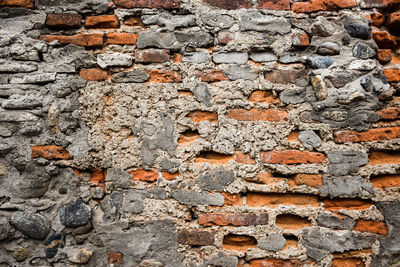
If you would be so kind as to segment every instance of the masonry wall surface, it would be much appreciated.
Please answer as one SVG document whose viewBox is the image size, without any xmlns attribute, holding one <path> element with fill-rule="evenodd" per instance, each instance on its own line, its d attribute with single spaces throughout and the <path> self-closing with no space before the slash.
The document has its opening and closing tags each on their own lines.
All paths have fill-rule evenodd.
<svg viewBox="0 0 400 267">
<path fill-rule="evenodd" d="M 335 267 L 400 266 L 400 2 L 396 0 L 137 0 L 0 0 L 0 266 L 75 266 L 204 267 L 331 266 Z"/>
</svg>

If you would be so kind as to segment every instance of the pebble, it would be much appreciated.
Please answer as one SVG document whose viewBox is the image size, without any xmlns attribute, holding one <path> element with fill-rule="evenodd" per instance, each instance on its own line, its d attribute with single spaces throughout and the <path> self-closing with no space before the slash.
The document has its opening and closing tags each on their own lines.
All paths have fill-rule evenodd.
<svg viewBox="0 0 400 267">
<path fill-rule="evenodd" d="M 90 207 L 83 203 L 83 202 L 80 198 L 79 200 L 67 204 L 62 206 L 59 210 L 58 212 L 60 220 L 62 224 L 68 227 L 75 227 L 84 225 L 88 223 L 91 218 L 91 211 Z"/>
<path fill-rule="evenodd" d="M 69 261 L 73 263 L 82 264 L 87 263 L 90 259 L 93 253 L 93 252 L 86 249 L 87 248 L 82 248 L 80 249 L 75 249 L 71 256 L 68 259 Z"/>
<path fill-rule="evenodd" d="M 314 57 L 311 57 L 307 58 L 307 62 L 312 68 L 317 69 L 323 68 L 327 68 L 334 63 L 334 62 L 332 58 L 328 56 L 318 56 Z"/>
<path fill-rule="evenodd" d="M 308 131 L 301 131 L 299 134 L 298 138 L 305 148 L 309 149 L 318 148 L 320 145 L 321 147 L 321 139 L 315 132 L 311 130 L 306 130 Z"/>
<path fill-rule="evenodd" d="M 50 225 L 46 218 L 39 214 L 31 214 L 19 211 L 12 213 L 10 222 L 14 227 L 25 235 L 34 239 L 43 240 L 47 236 L 50 231 Z"/>
<path fill-rule="evenodd" d="M 49 237 L 46 241 L 45 243 L 46 247 L 45 252 L 47 258 L 54 258 L 56 255 L 58 251 L 58 248 L 63 248 L 65 244 L 65 235 L 62 233 L 55 233 Z"/>
<path fill-rule="evenodd" d="M 353 24 L 348 24 L 344 26 L 344 27 L 351 37 L 367 40 L 370 39 L 371 35 L 370 27 L 367 25 L 363 23 L 351 23 Z"/>
<path fill-rule="evenodd" d="M 353 56 L 360 59 L 368 59 L 374 57 L 375 57 L 376 53 L 371 47 L 364 43 L 360 42 L 356 44 L 353 49 Z"/>
<path fill-rule="evenodd" d="M 326 84 L 323 79 L 321 75 L 316 75 L 316 76 L 312 78 L 312 83 L 314 90 L 316 96 L 319 101 L 325 100 L 328 96 L 328 93 L 327 89 Z"/>
<path fill-rule="evenodd" d="M 317 53 L 321 55 L 338 55 L 340 52 L 340 47 L 336 43 L 330 42 L 323 42 L 319 47 Z"/>
</svg>

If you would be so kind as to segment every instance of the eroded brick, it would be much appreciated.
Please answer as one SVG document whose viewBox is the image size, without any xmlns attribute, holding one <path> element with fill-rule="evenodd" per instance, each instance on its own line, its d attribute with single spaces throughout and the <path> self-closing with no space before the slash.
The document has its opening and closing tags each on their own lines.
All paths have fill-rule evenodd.
<svg viewBox="0 0 400 267">
<path fill-rule="evenodd" d="M 70 159 L 71 157 L 68 152 L 65 148 L 58 146 L 48 145 L 46 146 L 33 146 L 31 147 L 32 153 L 32 158 L 39 158 L 39 157 L 47 159 Z"/>
<path fill-rule="evenodd" d="M 81 26 L 81 22 L 82 18 L 81 15 L 77 14 L 48 14 L 46 18 L 46 25 L 51 28 L 62 29 L 73 29 L 80 28 Z"/>
<path fill-rule="evenodd" d="M 235 119 L 241 121 L 259 121 L 257 120 L 264 121 L 280 121 L 284 119 L 288 116 L 288 113 L 285 111 L 274 109 L 252 109 L 248 110 L 242 109 L 231 109 L 233 110 L 229 110 L 226 116 L 229 118 Z"/>
<path fill-rule="evenodd" d="M 363 142 L 377 141 L 384 140 L 389 140 L 393 139 L 400 138 L 400 127 L 386 127 L 388 128 L 372 129 L 364 132 L 348 131 L 339 131 L 334 133 L 334 139 L 336 143 Z"/>
<path fill-rule="evenodd" d="M 109 44 L 128 45 L 135 45 L 137 41 L 138 35 L 139 34 L 129 33 L 109 33 L 105 36 L 107 36 L 106 43 Z"/>
<path fill-rule="evenodd" d="M 261 160 L 263 163 L 274 164 L 302 164 L 313 163 L 318 164 L 326 162 L 326 157 L 324 154 L 316 152 L 300 151 L 291 150 L 289 151 L 275 151 L 261 152 Z"/>
<path fill-rule="evenodd" d="M 97 34 L 78 34 L 70 36 L 62 35 L 45 35 L 40 38 L 46 41 L 46 42 L 50 42 L 57 41 L 62 45 L 73 44 L 81 46 L 92 47 L 99 47 L 103 45 L 103 34 L 99 34 L 95 33 Z"/>
<path fill-rule="evenodd" d="M 80 76 L 86 80 L 91 81 L 103 81 L 108 79 L 108 72 L 99 68 L 91 68 L 87 69 L 82 69 L 80 72 Z"/>
<path fill-rule="evenodd" d="M 356 224 L 352 230 L 364 232 L 368 232 L 383 235 L 387 235 L 388 233 L 388 228 L 384 222 L 372 221 L 362 220 L 358 220 L 357 222 L 356 220 Z"/>
<path fill-rule="evenodd" d="M 268 225 L 268 214 L 240 213 L 235 214 L 231 213 L 221 213 L 219 214 L 205 214 L 199 216 L 199 224 L 210 226 L 214 225 L 225 226 L 231 225 L 232 226 L 239 226 L 262 225 Z"/>
<path fill-rule="evenodd" d="M 288 206 L 292 205 L 299 206 L 319 206 L 318 196 L 307 194 L 300 194 L 288 193 L 284 194 L 274 193 L 248 193 L 246 201 L 248 206 L 253 207 L 272 206 L 276 206 L 283 205 Z"/>
</svg>

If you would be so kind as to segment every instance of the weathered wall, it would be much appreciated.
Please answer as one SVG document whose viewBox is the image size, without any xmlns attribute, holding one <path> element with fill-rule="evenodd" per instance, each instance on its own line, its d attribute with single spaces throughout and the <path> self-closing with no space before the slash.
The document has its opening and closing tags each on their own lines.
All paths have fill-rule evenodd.
<svg viewBox="0 0 400 267">
<path fill-rule="evenodd" d="M 0 0 L 0 266 L 72 266 L 78 264 L 97 266 L 177 267 L 182 266 L 259 267 L 264 266 L 399 266 L 400 262 L 400 47 L 400 2 L 396 0 L 313 0 L 306 2 L 283 0 L 115 0 L 113 4 L 107 0 Z"/>
</svg>

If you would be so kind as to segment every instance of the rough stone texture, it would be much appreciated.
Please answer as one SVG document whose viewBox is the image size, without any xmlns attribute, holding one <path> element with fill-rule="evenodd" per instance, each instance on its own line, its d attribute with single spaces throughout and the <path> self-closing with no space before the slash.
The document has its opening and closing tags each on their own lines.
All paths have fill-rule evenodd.
<svg viewBox="0 0 400 267">
<path fill-rule="evenodd" d="M 68 227 L 74 227 L 84 225 L 88 223 L 91 217 L 91 211 L 90 207 L 89 207 L 83 203 L 81 199 L 80 199 L 76 201 L 65 205 L 60 208 L 58 212 L 59 217 L 62 224 Z"/>
<path fill-rule="evenodd" d="M 25 235 L 32 238 L 41 240 L 45 238 L 48 234 L 50 230 L 50 225 L 47 219 L 43 216 L 39 214 L 32 214 L 21 212 L 14 212 L 11 217 L 10 222 L 14 227 Z"/>
</svg>

